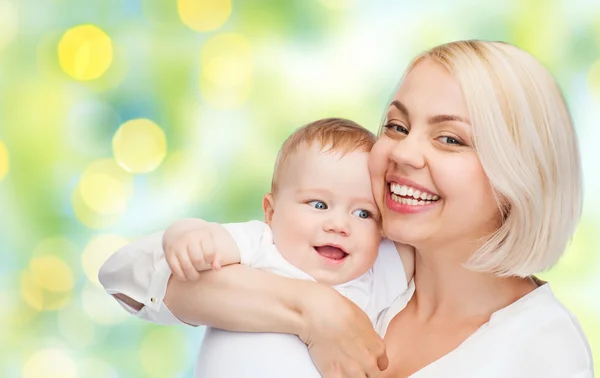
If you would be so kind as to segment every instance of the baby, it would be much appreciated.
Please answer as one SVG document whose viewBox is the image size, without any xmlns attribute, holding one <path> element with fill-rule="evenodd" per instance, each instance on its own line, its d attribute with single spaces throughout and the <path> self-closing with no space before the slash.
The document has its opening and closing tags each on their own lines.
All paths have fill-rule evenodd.
<svg viewBox="0 0 600 378">
<path fill-rule="evenodd" d="M 197 219 L 186 219 L 176 222 L 165 232 L 162 240 L 166 259 L 174 276 L 180 279 L 195 279 L 201 270 L 218 269 L 225 265 L 239 263 L 293 278 L 311 280 L 332 286 L 366 312 L 373 322 L 381 311 L 388 307 L 395 298 L 407 289 L 407 283 L 413 275 L 413 252 L 411 247 L 398 251 L 392 242 L 382 238 L 379 215 L 373 196 L 368 168 L 368 155 L 375 141 L 374 135 L 352 121 L 332 118 L 316 121 L 297 130 L 284 142 L 276 161 L 270 192 L 263 199 L 264 222 L 255 221 L 222 225 Z M 208 327 L 206 331 L 196 367 L 196 377 L 266 377 L 320 377 L 309 355 L 307 347 L 297 336 L 284 334 L 231 332 Z M 406 276 L 397 275 L 404 269 Z"/>
</svg>

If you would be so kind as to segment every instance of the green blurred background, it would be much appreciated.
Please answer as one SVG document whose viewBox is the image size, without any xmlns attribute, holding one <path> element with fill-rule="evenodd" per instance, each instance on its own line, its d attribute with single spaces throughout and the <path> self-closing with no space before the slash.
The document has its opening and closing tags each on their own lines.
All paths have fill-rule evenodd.
<svg viewBox="0 0 600 378">
<path fill-rule="evenodd" d="M 375 131 L 387 102 L 409 58 L 425 49 L 450 40 L 476 38 L 509 41 L 535 54 L 559 80 L 571 108 L 580 139 L 586 185 L 585 214 L 570 250 L 554 269 L 541 275 L 579 319 L 591 342 L 596 361 L 600 361 L 600 295 L 599 227 L 600 159 L 600 2 L 587 0 L 477 2 L 473 1 L 261 0 L 252 1 L 202 0 L 0 0 L 0 325 L 0 377 L 190 377 L 204 330 L 150 325 L 128 315 L 100 288 L 96 277 L 99 266 L 117 248 L 142 235 L 163 228 L 178 217 L 199 216 L 217 221 L 238 221 L 261 218 L 260 196 L 268 190 L 273 162 L 279 145 L 294 128 L 320 117 L 338 116 L 352 119 Z"/>
</svg>

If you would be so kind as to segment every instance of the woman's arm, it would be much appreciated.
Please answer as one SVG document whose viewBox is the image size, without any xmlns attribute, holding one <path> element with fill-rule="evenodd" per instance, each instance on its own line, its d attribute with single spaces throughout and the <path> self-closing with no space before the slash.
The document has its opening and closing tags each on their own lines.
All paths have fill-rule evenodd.
<svg viewBox="0 0 600 378">
<path fill-rule="evenodd" d="M 375 377 L 380 368 L 388 367 L 383 341 L 375 332 L 366 314 L 355 305 L 330 287 L 308 281 L 287 278 L 242 265 L 227 266 L 220 270 L 202 272 L 196 281 L 179 281 L 174 279 L 165 260 L 161 232 L 137 240 L 116 252 L 105 262 L 99 273 L 99 279 L 109 294 L 120 300 L 126 310 L 145 320 L 163 324 L 179 324 L 183 321 L 195 325 L 205 324 L 232 331 L 269 332 L 296 334 L 307 344 L 316 366 L 324 377 Z"/>
<path fill-rule="evenodd" d="M 196 281 L 179 281 L 172 276 L 169 280 L 164 302 L 174 315 L 186 323 L 194 325 L 206 325 L 232 331 L 257 332 L 274 332 L 301 335 L 304 327 L 302 308 L 303 303 L 298 297 L 314 295 L 330 295 L 328 288 L 309 281 L 297 280 L 287 278 L 241 265 L 237 264 L 224 267 L 218 271 L 202 271 Z"/>
<path fill-rule="evenodd" d="M 217 271 L 203 271 L 197 281 L 180 281 L 170 278 L 164 302 L 177 318 L 191 324 L 203 324 L 232 331 L 285 333 L 298 335 L 308 346 L 313 360 L 323 377 L 374 377 L 388 365 L 384 342 L 375 332 L 366 314 L 354 304 L 331 288 L 312 282 L 287 278 L 241 265 L 232 265 Z"/>
</svg>

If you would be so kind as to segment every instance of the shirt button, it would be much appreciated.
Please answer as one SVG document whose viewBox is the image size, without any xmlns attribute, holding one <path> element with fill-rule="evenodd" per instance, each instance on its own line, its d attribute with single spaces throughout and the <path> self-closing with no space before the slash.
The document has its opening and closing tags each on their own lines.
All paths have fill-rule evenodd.
<svg viewBox="0 0 600 378">
<path fill-rule="evenodd" d="M 156 298 L 154 297 L 153 297 L 150 299 L 152 303 L 155 303 L 156 302 Z"/>
</svg>

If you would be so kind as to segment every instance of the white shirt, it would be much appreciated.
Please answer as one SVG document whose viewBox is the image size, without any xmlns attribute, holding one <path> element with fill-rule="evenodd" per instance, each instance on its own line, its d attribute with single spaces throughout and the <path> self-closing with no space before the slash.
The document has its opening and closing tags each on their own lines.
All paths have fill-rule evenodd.
<svg viewBox="0 0 600 378">
<path fill-rule="evenodd" d="M 297 336 L 284 334 L 231 332 L 207 327 L 196 365 L 196 376 L 204 378 L 240 378 L 249 377 L 278 378 L 283 376 L 291 378 L 303 378 L 320 377 L 308 353 L 307 347 Z M 146 306 L 138 312 L 121 302 L 125 309 L 139 317 L 159 324 L 184 324 L 173 316 L 163 303 L 167 282 L 171 273 L 164 257 L 162 246 L 162 232 L 141 239 L 119 250 L 108 259 L 100 269 L 99 279 L 109 294 L 122 293 Z M 334 287 L 339 292 L 351 300 L 367 313 L 374 322 L 380 312 L 388 307 L 408 287 L 402 263 L 393 241 L 383 240 L 379 247 L 378 256 L 373 266 L 365 274 L 351 281 Z M 263 222 L 254 221 L 245 223 L 223 224 L 238 245 L 242 264 L 288 277 L 315 281 L 312 277 L 286 261 L 274 245 L 270 228 Z"/>
<path fill-rule="evenodd" d="M 410 378 L 469 378 L 473 377 L 498 378 L 592 378 L 594 374 L 590 347 L 576 319 L 553 294 L 549 284 L 545 284 L 508 306 L 494 313 L 488 322 L 453 351 L 413 374 Z M 170 271 L 162 254 L 162 232 L 141 239 L 114 253 L 101 268 L 99 279 L 109 294 L 122 293 L 145 305 L 141 311 L 137 312 L 122 303 L 128 311 L 144 319 L 162 324 L 183 324 L 165 307 L 163 300 Z M 377 331 L 383 335 L 394 316 L 403 309 L 414 293 L 414 285 L 411 281 L 406 292 L 398 296 L 388 309 L 381 313 L 376 324 Z M 289 377 L 293 372 L 290 368 L 284 376 Z M 230 361 L 215 361 L 225 366 Z"/>
<path fill-rule="evenodd" d="M 493 313 L 489 320 L 455 349 L 441 358 L 411 375 L 411 378 L 472 377 L 499 378 L 588 378 L 594 377 L 591 350 L 588 342 L 577 320 L 554 295 L 549 284 L 545 283 L 508 306 Z M 388 309 L 381 313 L 376 325 L 377 332 L 384 335 L 391 321 L 406 305 L 415 291 L 414 281 L 410 281 L 407 291 L 400 295 Z"/>
</svg>

